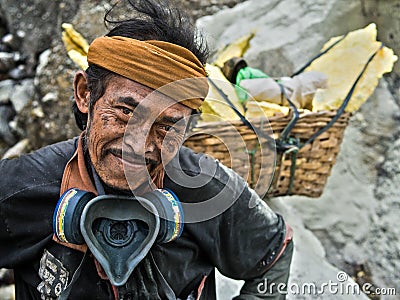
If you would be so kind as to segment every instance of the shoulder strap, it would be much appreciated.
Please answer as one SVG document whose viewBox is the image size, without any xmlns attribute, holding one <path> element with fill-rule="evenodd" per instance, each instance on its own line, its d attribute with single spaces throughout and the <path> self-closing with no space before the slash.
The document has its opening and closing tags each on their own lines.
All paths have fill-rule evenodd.
<svg viewBox="0 0 400 300">
<path fill-rule="evenodd" d="M 300 74 L 301 73 L 308 67 L 317 59 L 328 52 L 329 51 L 345 38 L 347 35 L 348 34 L 344 35 L 331 45 L 329 47 L 312 58 L 302 67 L 297 71 L 292 74 L 291 77 L 293 77 Z"/>
</svg>

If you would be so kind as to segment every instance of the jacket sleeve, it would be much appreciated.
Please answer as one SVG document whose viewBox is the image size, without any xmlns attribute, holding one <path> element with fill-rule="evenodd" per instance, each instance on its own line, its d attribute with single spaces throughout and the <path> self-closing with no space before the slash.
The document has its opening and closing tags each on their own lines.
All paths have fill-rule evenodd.
<svg viewBox="0 0 400 300">
<path fill-rule="evenodd" d="M 0 171 L 2 175 L 0 182 L 0 267 L 14 268 L 25 263 L 39 254 L 52 236 L 52 215 L 59 197 L 60 185 L 64 168 L 70 154 L 74 148 L 74 140 L 49 146 L 32 153 L 16 159 L 6 159 L 0 161 Z"/>
<path fill-rule="evenodd" d="M 189 205 L 184 205 L 185 221 L 185 228 L 200 247 L 212 264 L 224 275 L 233 279 L 250 280 L 264 275 L 278 257 L 286 238 L 286 225 L 282 217 L 274 212 L 247 184 L 242 178 L 233 171 L 210 158 L 204 156 L 198 157 L 187 155 L 181 164 L 182 170 L 193 177 L 194 185 L 188 189 L 190 177 L 185 187 L 180 187 L 178 183 L 173 186 L 173 190 L 177 192 L 180 199 L 185 202 L 190 201 Z M 179 180 L 184 176 L 174 176 Z M 202 167 L 197 169 L 199 164 L 200 159 Z M 187 224 L 187 220 L 196 222 Z M 186 163 L 192 158 L 193 163 Z M 286 270 L 290 269 L 288 264 Z"/>
<path fill-rule="evenodd" d="M 282 254 L 267 272 L 260 276 L 252 279 L 246 280 L 240 292 L 239 296 L 233 298 L 233 300 L 245 300 L 268 299 L 282 300 L 286 299 L 290 267 L 293 250 L 293 242 L 289 241 Z"/>
</svg>

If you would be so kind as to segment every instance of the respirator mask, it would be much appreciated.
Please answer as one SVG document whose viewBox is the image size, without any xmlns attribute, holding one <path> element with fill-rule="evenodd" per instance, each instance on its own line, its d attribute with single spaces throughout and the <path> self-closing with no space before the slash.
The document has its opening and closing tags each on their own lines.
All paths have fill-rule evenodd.
<svg viewBox="0 0 400 300">
<path fill-rule="evenodd" d="M 181 204 L 173 192 L 165 189 L 158 189 L 140 196 L 128 196 L 106 195 L 96 196 L 92 193 L 76 189 L 69 189 L 60 197 L 53 216 L 53 230 L 56 236 L 60 241 L 79 245 L 85 243 L 103 268 L 111 283 L 115 286 L 121 286 L 125 284 L 134 269 L 147 254 L 155 243 L 165 243 L 175 240 L 181 235 L 183 228 L 183 213 Z"/>
</svg>

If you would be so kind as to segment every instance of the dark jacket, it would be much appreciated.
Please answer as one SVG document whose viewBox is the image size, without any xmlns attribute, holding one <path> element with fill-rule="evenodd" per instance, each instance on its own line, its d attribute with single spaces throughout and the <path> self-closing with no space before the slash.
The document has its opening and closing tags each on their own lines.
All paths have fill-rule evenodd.
<svg viewBox="0 0 400 300">
<path fill-rule="evenodd" d="M 152 246 L 151 270 L 146 273 L 146 262 L 139 265 L 125 287 L 126 299 L 137 297 L 141 299 L 153 292 L 162 296 L 164 292 L 159 280 L 161 275 L 179 298 L 186 299 L 191 292 L 197 290 L 204 277 L 208 275 L 201 299 L 215 299 L 214 267 L 227 276 L 236 279 L 250 280 L 262 276 L 275 258 L 284 241 L 286 232 L 283 219 L 272 211 L 247 185 L 239 176 L 210 157 L 193 152 L 184 146 L 179 153 L 179 157 L 168 165 L 164 186 L 172 190 L 183 203 L 195 204 L 193 209 L 185 208 L 185 219 L 201 218 L 202 209 L 211 209 L 217 212 L 214 217 L 200 222 L 185 224 L 183 234 L 178 240 L 165 244 Z M 53 289 L 57 290 L 58 277 L 61 268 L 69 282 L 78 266 L 82 261 L 83 253 L 63 246 L 52 241 L 52 215 L 59 197 L 61 180 L 65 166 L 77 148 L 77 138 L 52 145 L 16 159 L 0 161 L 0 169 L 2 176 L 0 183 L 0 267 L 13 268 L 15 273 L 17 299 L 41 299 L 38 290 Z M 85 259 L 79 278 L 74 284 L 70 295 L 70 299 L 113 299 L 113 290 L 109 282 L 99 277 L 93 258 Z M 185 186 L 185 175 L 187 180 L 193 179 L 197 182 L 205 178 L 211 178 L 205 184 L 196 188 Z M 146 281 L 151 283 L 156 292 L 147 290 L 138 295 L 137 286 L 146 285 Z M 214 197 L 218 200 L 202 208 L 196 205 Z M 154 278 L 145 278 L 150 271 Z M 154 275 L 155 267 L 161 273 Z M 53 267 L 45 271 L 46 264 Z M 178 177 L 184 181 L 176 182 Z M 45 259 L 44 253 L 50 253 Z M 221 197 L 221 190 L 226 197 Z M 51 290 L 47 295 L 53 295 Z"/>
</svg>

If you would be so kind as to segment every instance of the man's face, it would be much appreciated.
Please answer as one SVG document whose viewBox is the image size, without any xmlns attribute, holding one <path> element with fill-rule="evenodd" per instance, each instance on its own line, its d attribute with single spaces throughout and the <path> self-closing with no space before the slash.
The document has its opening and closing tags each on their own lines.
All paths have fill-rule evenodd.
<svg viewBox="0 0 400 300">
<path fill-rule="evenodd" d="M 87 137 L 87 147 L 91 160 L 96 171 L 105 184 L 116 189 L 123 190 L 136 189 L 148 180 L 148 174 L 161 164 L 166 164 L 175 156 L 183 140 L 186 124 L 185 118 L 191 114 L 191 109 L 159 93 L 154 92 L 149 88 L 138 83 L 121 76 L 114 76 L 109 81 L 104 94 L 95 104 L 88 122 Z M 129 178 L 129 185 L 125 177 L 124 167 L 129 174 L 133 174 L 135 178 Z"/>
</svg>

